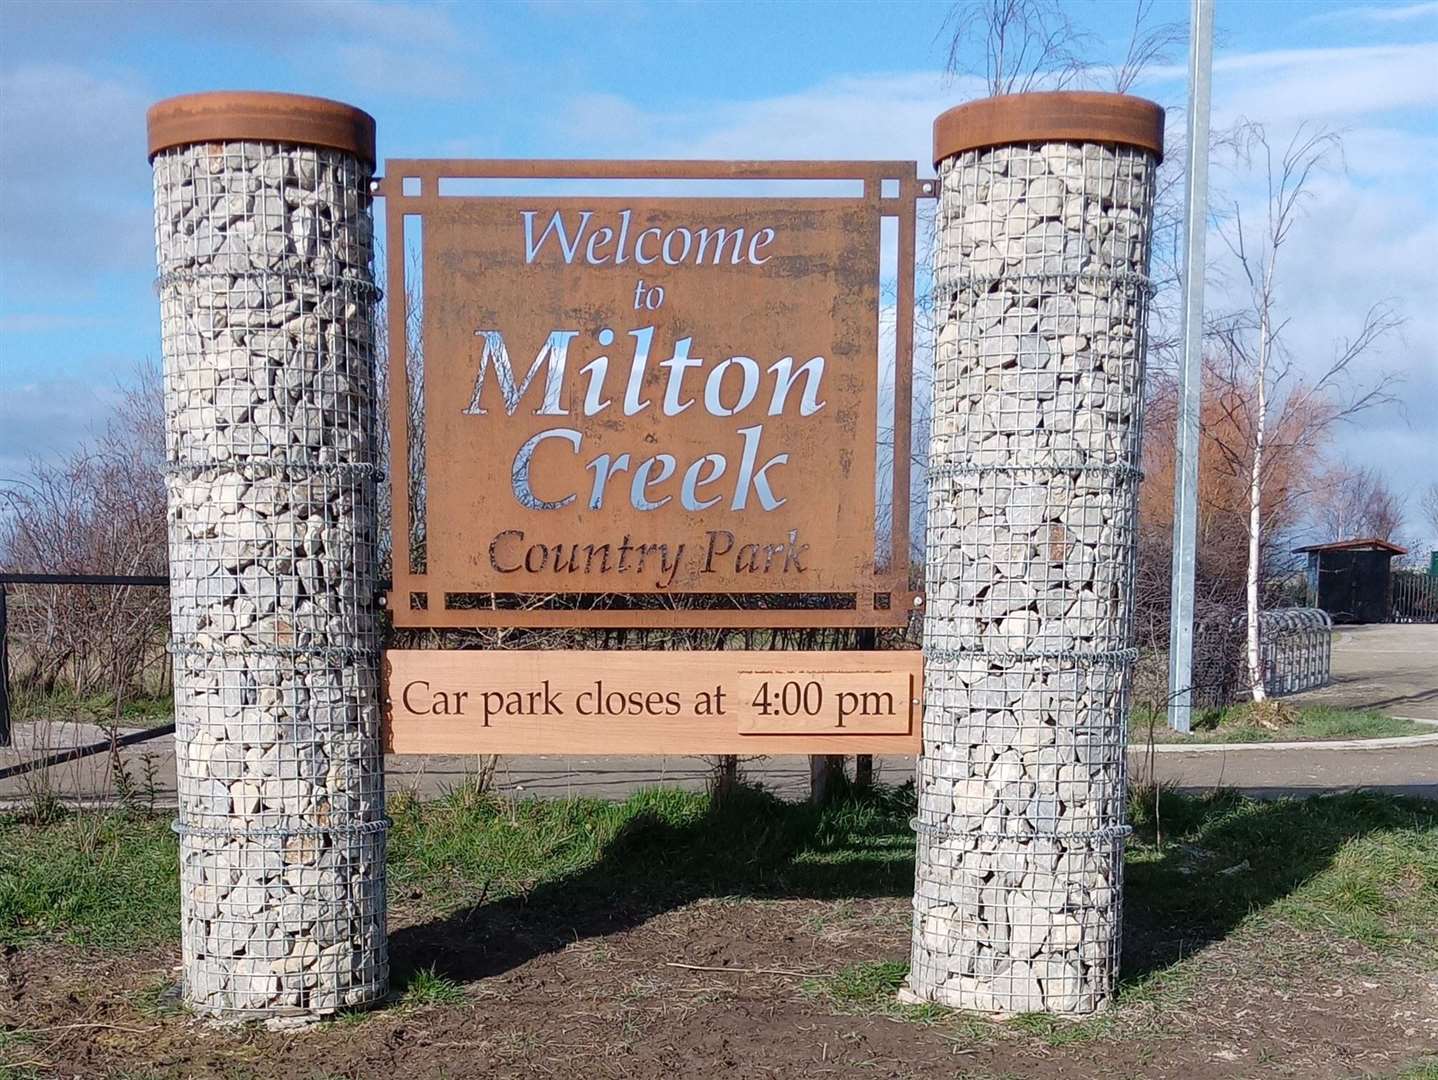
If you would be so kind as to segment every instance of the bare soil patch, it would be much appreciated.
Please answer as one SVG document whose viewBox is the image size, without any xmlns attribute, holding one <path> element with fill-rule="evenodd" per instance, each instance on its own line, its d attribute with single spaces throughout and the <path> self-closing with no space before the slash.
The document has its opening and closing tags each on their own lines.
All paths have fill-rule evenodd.
<svg viewBox="0 0 1438 1080">
<path fill-rule="evenodd" d="M 0 1080 L 58 1076 L 128 1080 L 488 1077 L 668 1078 L 673 1077 L 1184 1077 L 1438 1077 L 1423 1059 L 1438 1059 L 1438 804 L 1369 793 L 1261 803 L 1224 792 L 1200 799 L 1135 788 L 1125 880 L 1125 953 L 1118 1006 L 1079 1023 L 1032 1015 L 996 1023 L 894 1000 L 907 960 L 913 874 L 912 789 L 871 790 L 817 809 L 742 788 L 721 803 L 674 791 L 645 791 L 623 802 L 495 799 L 463 794 L 429 804 L 395 798 L 389 858 L 393 998 L 381 1007 L 300 1030 L 206 1026 L 177 1006 L 179 889 L 174 835 L 163 817 L 136 813 L 0 819 Z"/>
<path fill-rule="evenodd" d="M 445 1006 L 394 1007 L 297 1031 L 208 1027 L 165 1002 L 163 994 L 176 977 L 172 948 L 101 952 L 59 945 L 22 946 L 6 954 L 0 979 L 0 1012 L 22 1035 L 0 1045 L 14 1075 L 165 1078 L 478 1077 L 538 1076 L 608 1078 L 848 1076 L 861 1077 L 1207 1077 L 1389 1075 L 1438 1049 L 1438 972 L 1412 959 L 1296 931 L 1237 934 L 1128 989 L 1118 1010 L 1080 1024 L 1024 1019 L 1001 1025 L 891 1005 L 887 994 L 857 1002 L 833 991 L 847 976 L 906 960 L 909 908 L 903 896 L 855 900 L 700 900 L 634 923 L 633 912 L 614 912 L 615 932 L 583 935 L 546 917 L 538 927 L 522 916 L 417 930 L 400 911 L 393 930 L 401 949 L 423 945 L 441 972 L 489 971 L 463 982 L 461 1002 Z"/>
</svg>

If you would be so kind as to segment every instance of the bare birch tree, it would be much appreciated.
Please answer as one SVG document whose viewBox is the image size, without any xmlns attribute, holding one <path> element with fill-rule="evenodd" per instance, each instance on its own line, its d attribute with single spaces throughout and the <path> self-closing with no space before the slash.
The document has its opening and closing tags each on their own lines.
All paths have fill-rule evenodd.
<svg viewBox="0 0 1438 1080">
<path fill-rule="evenodd" d="M 1241 164 L 1258 166 L 1267 185 L 1259 223 L 1246 223 L 1239 202 L 1220 232 L 1234 260 L 1247 296 L 1247 308 L 1220 330 L 1230 352 L 1250 369 L 1255 397 L 1251 406 L 1246 593 L 1246 659 L 1253 700 L 1264 701 L 1259 635 L 1260 583 L 1262 576 L 1262 494 L 1269 415 L 1274 405 L 1301 376 L 1282 336 L 1289 323 L 1278 296 L 1279 269 L 1283 251 L 1313 194 L 1310 186 L 1315 176 L 1341 158 L 1341 139 L 1335 132 L 1300 125 L 1280 154 L 1275 154 L 1262 125 L 1248 124 L 1240 142 Z M 1340 396 L 1355 361 L 1402 321 L 1382 302 L 1369 307 L 1355 336 L 1340 342 L 1328 366 L 1293 392 L 1317 399 Z M 1351 393 L 1334 408 L 1334 418 L 1349 418 L 1369 407 L 1390 400 L 1391 377 L 1380 377 L 1375 383 Z"/>
<path fill-rule="evenodd" d="M 950 73 L 981 76 L 990 96 L 1022 93 L 1040 89 L 1061 90 L 1077 82 L 1088 66 L 1079 54 L 1091 43 L 1090 36 L 1076 29 L 1059 0 L 965 0 L 952 6 L 940 32 L 950 34 L 948 65 Z"/>
<path fill-rule="evenodd" d="M 1123 53 L 1117 63 L 1105 65 L 1094 60 L 1099 44 L 1093 35 L 1077 28 L 1069 17 L 1067 6 L 1059 0 L 962 0 L 951 7 L 941 32 L 949 35 L 948 70 L 981 78 L 990 96 L 1093 85 L 1127 94 L 1148 69 L 1167 60 L 1174 48 L 1185 40 L 1187 29 L 1183 22 L 1155 20 L 1155 0 L 1136 0 Z"/>
</svg>

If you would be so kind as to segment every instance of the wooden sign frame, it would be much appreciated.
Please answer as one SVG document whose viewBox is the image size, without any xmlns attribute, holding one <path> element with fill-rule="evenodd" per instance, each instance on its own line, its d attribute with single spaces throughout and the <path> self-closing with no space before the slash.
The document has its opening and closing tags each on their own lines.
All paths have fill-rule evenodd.
<svg viewBox="0 0 1438 1080">
<path fill-rule="evenodd" d="M 819 591 L 785 592 L 774 588 L 654 591 L 555 594 L 563 591 L 474 592 L 462 582 L 435 574 L 411 544 L 411 445 L 409 422 L 412 388 L 407 363 L 411 315 L 406 220 L 423 222 L 464 200 L 493 199 L 497 196 L 445 193 L 444 181 L 681 181 L 851 181 L 860 194 L 812 201 L 851 206 L 865 217 L 877 238 L 885 218 L 897 222 L 896 312 L 913 310 L 916 200 L 933 195 L 932 181 L 919 181 L 914 162 L 844 162 L 444 160 L 388 160 L 376 191 L 385 198 L 388 288 L 390 473 L 393 503 L 393 584 L 386 601 L 396 627 L 869 627 L 906 625 L 922 595 L 910 585 L 909 531 L 910 455 L 902 449 L 891 452 L 890 504 L 874 511 L 886 513 L 890 522 L 887 551 L 874 550 L 869 570 Z M 892 328 L 875 326 L 875 335 L 892 333 L 893 377 L 891 447 L 907 449 L 911 440 L 913 320 L 897 317 Z M 851 444 L 834 451 L 879 450 L 878 430 L 872 436 L 855 430 Z M 778 205 L 806 200 L 764 199 L 758 202 Z M 426 520 L 424 536 L 433 537 L 432 522 Z M 674 202 L 698 202 L 680 195 Z"/>
<path fill-rule="evenodd" d="M 387 650 L 383 663 L 384 749 L 390 753 L 649 755 L 653 754 L 918 754 L 922 745 L 922 653 L 917 650 L 865 651 L 425 650 Z"/>
</svg>

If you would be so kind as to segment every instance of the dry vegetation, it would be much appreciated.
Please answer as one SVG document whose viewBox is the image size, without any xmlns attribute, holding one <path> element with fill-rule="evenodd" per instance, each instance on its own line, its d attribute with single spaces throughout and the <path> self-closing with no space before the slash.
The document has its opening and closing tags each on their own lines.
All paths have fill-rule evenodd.
<svg viewBox="0 0 1438 1080">
<path fill-rule="evenodd" d="M 146 367 L 120 396 L 107 427 L 75 452 L 57 461 L 36 461 L 27 479 L 0 485 L 0 569 L 13 572 L 163 576 L 167 573 L 165 489 L 160 468 L 163 458 L 163 421 L 160 375 L 153 367 Z M 102 693 L 124 698 L 161 689 L 168 678 L 168 665 L 163 648 L 169 604 L 163 589 L 104 586 L 79 587 L 26 585 L 8 586 L 13 688 L 22 693 L 64 690 L 83 698 Z"/>
</svg>

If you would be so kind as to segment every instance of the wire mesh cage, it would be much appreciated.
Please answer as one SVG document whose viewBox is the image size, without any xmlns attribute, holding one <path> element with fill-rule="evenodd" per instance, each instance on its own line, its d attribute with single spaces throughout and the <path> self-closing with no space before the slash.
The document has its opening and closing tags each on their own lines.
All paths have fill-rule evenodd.
<svg viewBox="0 0 1438 1080">
<path fill-rule="evenodd" d="M 370 168 L 349 153 L 283 144 L 244 141 L 191 145 L 160 152 L 154 159 L 156 234 L 165 362 L 173 662 L 175 675 L 185 981 L 189 1002 L 208 1014 L 322 1013 L 375 1000 L 387 991 L 384 877 L 384 790 L 377 696 L 376 457 Z"/>
<path fill-rule="evenodd" d="M 910 993 L 919 998 L 987 1012 L 1091 1012 L 1111 999 L 1118 965 L 1125 788 L 1124 734 L 1131 681 L 1136 505 L 1155 156 L 1121 145 L 1038 143 L 962 152 L 942 162 L 935 277 L 938 333 L 929 477 L 924 753 L 919 766 L 918 851 Z"/>
</svg>

